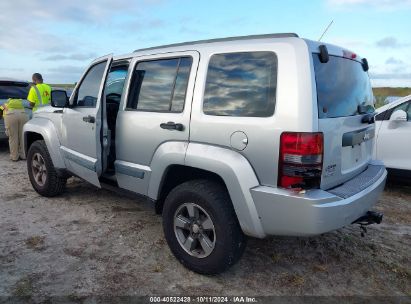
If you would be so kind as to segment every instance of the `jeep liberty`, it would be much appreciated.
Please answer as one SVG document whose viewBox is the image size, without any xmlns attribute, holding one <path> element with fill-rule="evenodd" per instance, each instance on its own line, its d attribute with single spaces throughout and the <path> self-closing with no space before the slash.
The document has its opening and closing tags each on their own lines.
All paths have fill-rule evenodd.
<svg viewBox="0 0 411 304">
<path fill-rule="evenodd" d="M 50 197 L 63 193 L 68 176 L 77 176 L 98 187 L 110 184 L 153 201 L 157 212 L 162 213 L 164 234 L 170 249 L 179 261 L 191 270 L 205 274 L 215 274 L 226 270 L 240 258 L 244 250 L 247 236 L 262 238 L 271 235 L 302 236 L 318 235 L 360 221 L 368 223 L 381 222 L 382 215 L 371 211 L 385 185 L 386 171 L 384 165 L 372 159 L 375 128 L 373 118 L 373 95 L 368 75 L 368 64 L 366 59 L 341 47 L 300 38 L 295 34 L 271 34 L 190 42 L 137 50 L 127 55 L 102 57 L 91 62 L 68 99 L 64 91 L 53 91 L 51 105 L 38 110 L 24 128 L 25 147 L 29 178 L 35 190 L 41 195 Z"/>
</svg>

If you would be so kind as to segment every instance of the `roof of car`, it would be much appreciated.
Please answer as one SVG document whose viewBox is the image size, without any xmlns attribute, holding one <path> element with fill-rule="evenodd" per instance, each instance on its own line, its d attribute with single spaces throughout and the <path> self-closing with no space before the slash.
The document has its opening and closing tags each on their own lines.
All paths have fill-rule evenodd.
<svg viewBox="0 0 411 304">
<path fill-rule="evenodd" d="M 9 81 L 20 82 L 29 83 L 28 81 L 14 78 L 8 77 L 1 77 L 0 75 L 0 82 L 3 81 Z"/>
<path fill-rule="evenodd" d="M 297 34 L 293 33 L 276 33 L 274 34 L 251 35 L 245 36 L 241 36 L 221 38 L 204 40 L 193 41 L 171 44 L 138 49 L 131 53 L 118 55 L 114 56 L 113 59 L 117 61 L 128 60 L 133 57 L 137 56 L 146 55 L 151 55 L 159 53 L 179 52 L 183 51 L 194 50 L 200 50 L 207 47 L 211 46 L 216 47 L 229 44 L 246 43 L 255 43 L 257 40 L 261 42 L 277 41 L 283 39 L 285 40 L 290 39 L 301 39 Z"/>
<path fill-rule="evenodd" d="M 252 35 L 245 36 L 241 36 L 231 37 L 212 39 L 193 41 L 164 45 L 146 48 L 138 49 L 133 52 L 136 52 L 154 50 L 158 49 L 178 47 L 183 46 L 194 45 L 214 43 L 221 42 L 237 41 L 246 40 L 265 39 L 276 38 L 288 38 L 292 37 L 296 38 L 300 37 L 294 33 L 277 33 L 275 34 Z"/>
<path fill-rule="evenodd" d="M 223 46 L 235 45 L 243 43 L 253 45 L 257 43 L 282 42 L 290 41 L 290 39 L 297 39 L 304 40 L 311 52 L 318 52 L 318 45 L 326 45 L 330 55 L 343 56 L 345 51 L 350 51 L 342 47 L 318 41 L 313 41 L 308 39 L 300 38 L 296 33 L 277 33 L 275 34 L 254 35 L 231 37 L 214 39 L 193 41 L 159 46 L 138 49 L 131 53 L 114 56 L 114 60 L 118 61 L 123 60 L 127 60 L 135 56 L 152 55 L 159 53 L 179 52 L 182 51 L 195 50 L 199 51 L 205 48 L 213 47 L 217 48 Z M 362 58 L 356 54 L 357 58 L 354 60 L 361 61 Z"/>
</svg>

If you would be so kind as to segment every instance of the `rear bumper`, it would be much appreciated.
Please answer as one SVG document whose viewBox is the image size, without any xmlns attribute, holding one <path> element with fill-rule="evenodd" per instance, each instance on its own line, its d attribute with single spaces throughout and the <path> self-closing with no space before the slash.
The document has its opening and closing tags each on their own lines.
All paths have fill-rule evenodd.
<svg viewBox="0 0 411 304">
<path fill-rule="evenodd" d="M 348 197 L 341 197 L 327 191 L 319 189 L 306 191 L 305 193 L 300 193 L 284 189 L 261 186 L 251 189 L 251 193 L 259 215 L 265 234 L 271 235 L 307 236 L 316 235 L 337 229 L 350 224 L 364 214 L 374 206 L 384 188 L 387 175 L 387 172 L 383 167 L 381 173 L 375 178 L 373 182 L 368 184 L 366 188 Z"/>
</svg>

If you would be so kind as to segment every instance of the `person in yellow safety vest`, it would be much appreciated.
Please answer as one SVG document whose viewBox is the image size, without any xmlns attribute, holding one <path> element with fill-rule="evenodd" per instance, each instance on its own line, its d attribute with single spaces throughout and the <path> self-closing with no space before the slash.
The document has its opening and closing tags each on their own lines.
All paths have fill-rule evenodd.
<svg viewBox="0 0 411 304">
<path fill-rule="evenodd" d="M 30 89 L 27 99 L 30 103 L 32 108 L 33 113 L 34 112 L 40 107 L 46 105 L 50 103 L 51 93 L 51 87 L 48 85 L 43 83 L 43 79 L 41 74 L 35 72 L 32 76 L 32 80 L 34 84 Z"/>
<path fill-rule="evenodd" d="M 0 111 L 3 112 L 3 116 L 5 121 L 6 134 L 9 139 L 10 159 L 13 161 L 18 161 L 20 157 L 20 159 L 25 159 L 25 154 L 23 150 L 23 128 L 24 124 L 28 121 L 28 117 L 25 111 L 24 106 L 24 101 L 21 99 L 17 99 L 9 98 L 7 102 L 0 107 Z"/>
</svg>

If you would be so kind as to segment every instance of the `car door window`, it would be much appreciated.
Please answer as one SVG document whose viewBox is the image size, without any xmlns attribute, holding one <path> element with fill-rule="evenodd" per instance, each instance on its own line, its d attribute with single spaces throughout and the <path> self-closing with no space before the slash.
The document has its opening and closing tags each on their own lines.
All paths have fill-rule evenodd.
<svg viewBox="0 0 411 304">
<path fill-rule="evenodd" d="M 132 81 L 127 107 L 128 110 L 132 110 L 156 112 L 174 112 L 178 113 L 183 111 L 186 92 L 192 61 L 192 57 L 184 57 L 180 58 L 163 59 L 139 62 L 135 69 Z"/>
<path fill-rule="evenodd" d="M 90 69 L 85 77 L 82 81 L 77 91 L 74 103 L 74 106 L 79 107 L 89 107 L 93 108 L 96 107 L 99 91 L 101 83 L 103 77 L 107 62 L 105 61 L 95 65 Z"/>
</svg>

